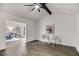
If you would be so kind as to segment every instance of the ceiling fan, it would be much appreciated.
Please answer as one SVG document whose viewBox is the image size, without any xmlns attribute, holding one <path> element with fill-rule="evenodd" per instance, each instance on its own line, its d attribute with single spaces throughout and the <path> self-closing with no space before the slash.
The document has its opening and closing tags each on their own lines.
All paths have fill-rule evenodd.
<svg viewBox="0 0 79 59">
<path fill-rule="evenodd" d="M 40 13 L 40 8 L 44 9 L 45 10 L 51 15 L 52 13 L 46 5 L 48 3 L 34 3 L 31 5 L 23 5 L 26 6 L 32 6 L 34 7 L 30 10 L 33 11 L 35 9 L 37 9 Z"/>
</svg>

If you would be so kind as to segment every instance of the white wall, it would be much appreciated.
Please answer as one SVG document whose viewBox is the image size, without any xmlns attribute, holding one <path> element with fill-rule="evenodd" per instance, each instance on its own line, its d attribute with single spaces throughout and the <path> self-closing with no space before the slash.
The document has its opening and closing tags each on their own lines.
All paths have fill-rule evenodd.
<svg viewBox="0 0 79 59">
<path fill-rule="evenodd" d="M 41 35 L 45 33 L 45 29 L 46 25 L 50 24 L 48 25 L 55 24 L 56 29 L 55 30 L 57 36 L 58 34 L 61 38 L 62 40 L 62 43 L 61 44 L 70 46 L 74 46 L 74 43 L 73 43 L 75 39 L 75 30 L 76 32 L 75 26 L 76 28 L 75 20 L 75 16 L 67 15 L 49 15 L 51 16 L 47 16 L 43 19 L 39 21 L 38 22 L 38 39 L 41 40 L 42 40 L 41 37 Z"/>
<path fill-rule="evenodd" d="M 0 13 L 0 50 L 3 49 L 7 48 L 6 47 L 5 42 L 5 36 L 4 38 L 5 34 L 5 21 L 3 17 L 2 18 Z"/>
<path fill-rule="evenodd" d="M 27 42 L 37 39 L 36 38 L 35 34 L 36 36 L 35 30 L 36 32 L 36 26 L 35 21 L 30 20 L 18 17 L 17 17 L 13 15 L 2 12 L 0 12 L 0 48 L 2 48 L 2 45 L 4 48 L 5 42 L 4 35 L 1 34 L 2 32 L 4 34 L 4 28 L 3 27 L 6 27 L 4 25 L 6 24 L 4 23 L 6 20 L 10 20 L 24 23 L 28 26 L 25 27 L 27 27 L 27 31 L 26 29 L 27 33 L 26 32 L 27 36 Z M 4 20 L 4 21 L 3 22 L 3 20 Z M 2 28 L 1 27 L 2 25 Z M 4 43 L 3 44 L 3 42 L 4 42 Z"/>
<path fill-rule="evenodd" d="M 79 52 L 79 11 L 78 14 L 76 16 L 76 30 L 75 37 L 76 37 L 74 41 L 74 44 L 78 52 Z"/>
</svg>

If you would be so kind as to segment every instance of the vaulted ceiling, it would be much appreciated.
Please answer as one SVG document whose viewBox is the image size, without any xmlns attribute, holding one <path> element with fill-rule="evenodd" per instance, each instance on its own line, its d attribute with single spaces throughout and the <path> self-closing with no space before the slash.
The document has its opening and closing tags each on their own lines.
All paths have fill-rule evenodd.
<svg viewBox="0 0 79 59">
<path fill-rule="evenodd" d="M 28 19 L 35 20 L 39 20 L 43 18 L 47 15 L 49 15 L 45 10 L 40 8 L 40 12 L 36 11 L 38 10 L 36 9 L 32 11 L 30 10 L 34 7 L 30 6 L 25 6 L 23 5 L 28 5 L 28 3 L 6 3 L 2 4 L 1 2 L 0 7 L 0 11 L 2 11 L 16 16 Z M 71 15 L 76 15 L 78 13 L 79 7 L 78 9 L 79 5 L 78 3 L 47 3 L 46 6 L 52 11 L 52 15 L 62 14 Z M 29 4 L 31 4 L 30 2 Z"/>
</svg>

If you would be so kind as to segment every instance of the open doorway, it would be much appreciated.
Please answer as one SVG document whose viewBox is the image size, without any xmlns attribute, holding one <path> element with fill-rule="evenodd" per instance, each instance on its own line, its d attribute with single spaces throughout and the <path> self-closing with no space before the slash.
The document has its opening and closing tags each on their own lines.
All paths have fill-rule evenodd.
<svg viewBox="0 0 79 59">
<path fill-rule="evenodd" d="M 5 35 L 7 48 L 6 51 L 6 55 L 10 55 L 8 56 L 12 55 L 10 56 L 17 55 L 25 55 L 26 53 L 25 54 L 26 49 L 25 51 L 26 47 L 26 25 L 27 24 L 14 21 L 8 20 L 6 22 L 6 30 Z"/>
<path fill-rule="evenodd" d="M 10 42 L 18 40 L 22 38 L 24 40 L 25 40 L 26 43 L 26 25 L 27 24 L 14 21 L 8 20 L 6 22 L 6 33 L 5 34 L 6 38 L 6 42 Z"/>
</svg>

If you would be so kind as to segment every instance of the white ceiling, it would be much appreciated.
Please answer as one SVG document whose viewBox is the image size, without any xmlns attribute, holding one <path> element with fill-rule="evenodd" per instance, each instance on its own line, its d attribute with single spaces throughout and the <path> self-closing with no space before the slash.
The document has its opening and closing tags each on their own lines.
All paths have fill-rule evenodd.
<svg viewBox="0 0 79 59">
<path fill-rule="evenodd" d="M 28 4 L 26 3 L 12 3 L 14 4 L 8 3 L 3 3 L 5 4 L 0 4 L 0 11 L 5 11 L 3 12 L 9 13 L 16 16 L 21 17 L 28 19 L 34 20 L 38 20 L 43 18 L 47 15 L 49 14 L 43 9 L 39 9 L 41 10 L 40 14 L 36 9 L 31 12 L 30 10 L 34 7 L 29 6 L 31 7 L 27 6 L 23 6 Z M 47 7 L 52 11 L 53 15 L 58 14 L 65 14 L 74 15 L 78 12 L 79 8 L 78 10 L 79 4 L 75 3 L 49 3 L 48 2 Z M 29 2 L 29 4 L 30 4 L 30 3 Z"/>
<path fill-rule="evenodd" d="M 52 13 L 54 11 L 55 14 L 63 14 L 74 15 L 78 12 L 79 8 L 79 4 L 77 3 L 55 3 L 51 4 L 48 5 L 50 5 L 49 8 L 50 6 L 52 11 L 53 9 Z M 53 8 L 52 9 L 52 7 L 53 7 Z"/>
</svg>

